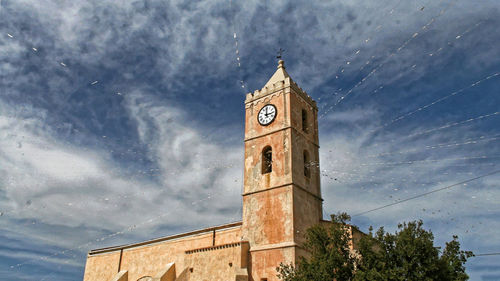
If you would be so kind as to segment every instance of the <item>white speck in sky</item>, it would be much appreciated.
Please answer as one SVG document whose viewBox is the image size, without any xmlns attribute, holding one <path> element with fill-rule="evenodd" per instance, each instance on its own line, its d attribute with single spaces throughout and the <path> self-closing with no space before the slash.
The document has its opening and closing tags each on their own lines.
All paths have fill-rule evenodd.
<svg viewBox="0 0 500 281">
<path fill-rule="evenodd" d="M 66 63 L 60 62 L 60 66 L 61 65 L 65 67 L 68 65 L 64 64 Z"/>
<path fill-rule="evenodd" d="M 98 83 L 97 79 L 96 81 L 94 81 L 90 84 L 93 85 L 94 85 Z"/>
<path fill-rule="evenodd" d="M 455 37 L 457 38 L 455 39 L 460 39 L 462 37 L 459 35 Z"/>
<path fill-rule="evenodd" d="M 11 34 L 7 33 L 7 36 L 11 38 L 13 38 L 13 36 Z"/>
<path fill-rule="evenodd" d="M 119 92 L 116 93 L 116 94 L 121 96 L 122 94 Z"/>
<path fill-rule="evenodd" d="M 350 65 L 350 61 L 346 61 L 348 62 L 345 64 Z"/>
<path fill-rule="evenodd" d="M 38 51 L 37 48 L 33 47 L 32 50 L 36 52 Z"/>
</svg>

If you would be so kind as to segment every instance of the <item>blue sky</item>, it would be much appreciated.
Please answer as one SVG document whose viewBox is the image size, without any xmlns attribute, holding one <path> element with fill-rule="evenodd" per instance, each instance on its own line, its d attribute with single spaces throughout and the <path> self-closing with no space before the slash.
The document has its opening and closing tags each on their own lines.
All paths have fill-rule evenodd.
<svg viewBox="0 0 500 281">
<path fill-rule="evenodd" d="M 243 164 L 244 94 L 261 88 L 276 69 L 276 51 L 282 46 L 286 67 L 292 78 L 318 102 L 324 215 L 344 211 L 355 214 L 500 170 L 500 30 L 500 4 L 497 0 L 471 1 L 460 0 L 302 1 L 64 1 L 2 0 L 0 4 L 0 271 L 3 280 L 81 280 L 87 250 L 118 244 L 129 243 L 232 221 L 240 220 Z M 398 222 L 420 219 L 434 232 L 438 246 L 458 235 L 463 248 L 478 253 L 500 252 L 499 174 L 494 174 L 410 201 L 353 217 L 353 223 L 365 230 L 371 225 L 393 231 Z M 500 256 L 472 258 L 466 265 L 472 280 L 500 280 Z"/>
</svg>

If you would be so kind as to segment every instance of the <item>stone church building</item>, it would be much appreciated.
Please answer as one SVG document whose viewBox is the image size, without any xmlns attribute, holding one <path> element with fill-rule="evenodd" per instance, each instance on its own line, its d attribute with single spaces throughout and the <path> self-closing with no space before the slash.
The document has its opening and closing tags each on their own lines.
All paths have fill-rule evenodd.
<svg viewBox="0 0 500 281">
<path fill-rule="evenodd" d="M 322 220 L 322 203 L 320 183 L 317 105 L 291 78 L 285 70 L 284 62 L 280 60 L 276 71 L 262 89 L 245 95 L 244 184 L 242 221 L 160 238 L 138 243 L 93 250 L 88 253 L 83 281 L 218 281 L 278 281 L 276 268 L 281 262 L 293 263 L 300 257 L 308 254 L 302 246 L 306 229 L 315 224 L 328 222 Z"/>
</svg>

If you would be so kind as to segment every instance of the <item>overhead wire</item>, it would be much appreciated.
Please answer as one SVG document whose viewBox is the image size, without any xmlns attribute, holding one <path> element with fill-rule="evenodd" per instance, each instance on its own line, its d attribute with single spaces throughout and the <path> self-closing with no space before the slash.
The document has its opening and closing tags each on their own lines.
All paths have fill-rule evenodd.
<svg viewBox="0 0 500 281">
<path fill-rule="evenodd" d="M 23 211 L 28 208 L 32 211 L 36 211 L 36 208 L 32 208 L 33 201 L 29 199 L 30 203 L 26 204 L 24 208 L 19 208 L 14 210 L 4 211 L 0 212 L 0 216 L 13 214 L 18 212 Z M 238 68 L 241 72 L 241 63 L 239 45 L 235 27 L 233 22 L 234 33 L 233 36 L 235 41 L 236 55 L 236 59 Z M 114 199 L 127 198 L 136 194 L 128 194 L 115 197 L 110 197 L 99 198 L 98 200 L 103 201 L 109 201 L 110 198 Z M 110 238 L 122 233 L 123 232 L 118 232 L 98 239 L 95 241 L 102 241 L 106 239 Z M 206 167 L 207 170 L 228 167 L 227 165 L 223 166 L 217 165 L 210 165 L 210 167 Z M 83 84 L 82 86 L 68 95 L 67 94 L 66 101 L 74 94 L 83 89 Z M 64 68 L 68 68 L 68 64 L 64 60 L 56 63 Z M 93 80 L 85 84 L 86 85 L 94 86 L 99 83 L 99 80 Z M 241 87 L 245 90 L 245 84 L 243 80 L 240 80 Z M 68 206 L 73 206 L 73 202 L 68 202 L 64 204 Z M 6 35 L 10 38 L 14 39 L 15 37 L 9 33 Z M 38 52 L 38 49 L 34 47 L 30 48 L 35 52 Z M 136 227 L 136 225 L 133 227 L 126 229 L 130 231 Z M 63 251 L 55 254 L 56 256 L 58 253 L 63 254 L 67 251 Z M 199 204 L 199 201 L 203 201 L 203 199 L 194 202 Z M 116 95 L 122 95 L 119 91 Z M 230 167 L 234 164 L 230 164 L 229 167 Z M 46 206 L 41 206 L 42 209 Z M 152 221 L 151 219 L 146 222 Z M 210 199 L 210 196 L 206 197 Z M 92 241 L 88 243 L 95 242 Z M 169 172 L 172 174 L 173 172 Z"/>
<path fill-rule="evenodd" d="M 344 71 L 344 65 L 351 65 L 351 63 L 361 52 L 362 47 L 358 47 L 353 50 L 352 49 L 352 54 L 348 56 L 347 56 L 342 60 L 342 64 L 337 68 L 341 69 L 335 74 L 335 78 L 338 79 Z M 385 20 L 387 20 L 387 16 L 388 17 L 393 15 L 396 8 L 401 4 L 403 0 L 399 0 L 396 4 L 387 10 L 381 17 Z M 373 33 L 377 33 L 381 31 L 385 25 L 383 24 L 379 24 L 375 29 Z M 374 38 L 372 37 L 368 37 L 370 38 L 360 40 L 360 44 L 363 45 L 367 43 Z M 329 93 L 325 93 L 325 94 L 319 97 L 318 96 L 318 101 L 322 99 L 326 95 Z M 336 90 L 341 92 L 341 89 Z M 326 104 L 323 106 L 322 107 L 326 107 Z M 445 0 L 440 0 L 440 2 L 441 2 Z M 336 92 L 333 93 L 336 94 Z M 328 94 L 331 95 L 333 94 Z"/>
<path fill-rule="evenodd" d="M 449 98 L 457 95 L 464 92 L 466 90 L 474 87 L 488 80 L 498 76 L 500 75 L 500 72 L 496 72 L 486 77 L 476 81 L 469 85 L 453 92 L 452 93 L 445 96 L 425 105 L 418 108 L 405 114 L 399 116 L 386 123 L 383 125 L 376 128 L 369 132 L 372 133 L 386 127 L 404 119 L 418 112 L 420 112 Z"/>
<path fill-rule="evenodd" d="M 395 162 L 384 162 L 368 163 L 364 163 L 360 164 L 360 166 L 381 165 L 393 165 L 412 164 L 422 162 L 434 162 L 449 161 L 466 160 L 487 159 L 493 159 L 500 158 L 500 155 L 483 155 L 479 156 L 462 157 L 452 158 L 430 159 L 414 160 Z"/>
<path fill-rule="evenodd" d="M 495 252 L 491 253 L 486 253 L 474 254 L 472 257 L 490 256 L 495 256 L 500 255 L 500 252 Z"/>
<path fill-rule="evenodd" d="M 38 201 L 29 199 L 27 203 L 14 209 L 8 210 L 4 210 L 0 211 L 0 216 L 10 216 L 25 211 L 35 212 L 35 211 L 44 209 L 48 206 L 45 204 L 39 206 L 35 206 Z M 141 193 L 144 193 L 144 191 L 139 190 L 138 191 L 120 195 L 104 195 L 97 198 L 93 199 L 94 201 L 109 203 L 123 199 L 133 198 Z M 211 163 L 208 167 L 204 167 L 204 170 L 208 170 L 225 169 L 234 167 L 235 162 L 229 163 L 216 163 Z M 82 201 L 66 201 L 59 206 L 64 208 L 77 206 Z M 178 175 L 183 169 L 177 169 L 166 173 L 161 173 L 165 176 L 170 175 Z M 156 170 L 160 170 L 158 169 L 149 169 L 149 171 Z M 107 206 L 105 209 L 109 208 L 111 206 Z M 141 174 L 140 172 L 136 174 Z"/>
<path fill-rule="evenodd" d="M 414 137 L 436 132 L 442 130 L 457 126 L 458 126 L 476 121 L 482 120 L 487 118 L 494 117 L 500 115 L 500 111 L 494 112 L 477 116 L 464 120 L 451 123 L 434 128 L 417 132 L 412 134 L 406 135 L 397 140 L 404 140 L 409 139 Z M 389 141 L 392 143 L 396 141 L 396 139 L 393 139 Z"/>
<path fill-rule="evenodd" d="M 447 129 L 453 127 L 458 126 L 476 121 L 480 121 L 485 119 L 488 118 L 495 117 L 500 115 L 500 112 L 495 112 L 476 116 L 468 119 L 455 122 L 446 124 L 435 128 L 430 129 L 417 132 L 412 134 L 406 135 L 397 140 L 400 141 L 410 139 L 419 136 L 431 133 L 435 133 L 441 130 Z M 390 142 L 393 143 L 396 141 L 396 139 L 391 139 Z M 469 144 L 473 144 L 473 142 L 469 143 L 465 143 L 461 145 Z M 388 153 L 388 155 L 393 154 L 397 154 L 395 153 Z M 492 139 L 492 140 L 496 140 L 496 137 Z M 382 155 L 384 154 L 379 154 Z"/>
<path fill-rule="evenodd" d="M 398 120 L 390 120 L 395 122 L 396 122 L 409 116 L 419 111 L 421 111 L 440 102 L 444 100 L 460 93 L 467 89 L 474 87 L 483 82 L 494 77 L 498 76 L 500 73 L 497 72 L 473 83 L 470 85 L 452 93 L 445 97 L 437 100 L 416 110 L 415 112 L 408 114 L 408 116 L 398 117 Z M 423 132 L 421 133 L 427 133 L 459 125 L 481 119 L 499 114 L 494 112 L 493 114 L 488 114 L 466 120 L 462 122 L 458 122 L 450 124 L 431 130 Z M 476 143 L 478 142 L 473 141 L 471 142 L 447 144 L 441 144 L 432 146 L 428 146 L 424 149 L 434 149 L 442 147 L 447 147 L 470 144 Z M 456 37 L 457 41 L 459 39 L 476 27 L 481 23 L 474 24 L 475 25 Z M 444 48 L 439 48 L 434 54 L 430 52 L 429 56 L 435 55 L 435 53 L 439 53 Z M 488 139 L 485 139 L 485 141 L 489 141 L 499 139 L 497 138 L 492 138 Z M 458 158 L 461 159 L 473 159 L 468 157 Z M 395 153 L 385 153 L 385 155 L 392 154 L 397 154 Z M 427 161 L 438 161 L 437 159 L 435 160 L 424 160 Z M 485 159 L 481 155 L 480 159 L 481 158 Z M 453 160 L 451 159 L 443 159 L 446 160 Z M 339 99 L 343 101 L 343 98 Z M 404 152 L 410 152 L 409 150 Z M 415 65 L 412 66 L 414 69 Z M 320 118 L 324 116 L 323 114 Z M 481 141 L 480 139 L 476 141 Z M 396 153 L 401 153 L 400 151 Z M 325 174 L 325 176 L 329 176 Z M 447 44 L 450 45 L 450 43 Z M 323 177 L 323 171 L 322 174 Z"/>
<path fill-rule="evenodd" d="M 455 147 L 466 145 L 478 144 L 481 142 L 487 142 L 491 141 L 500 140 L 500 136 L 496 136 L 489 138 L 484 137 L 486 136 L 482 136 L 478 138 L 468 139 L 461 142 L 443 143 L 427 145 L 423 147 L 419 147 L 407 150 L 398 151 L 392 152 L 388 152 L 375 154 L 371 154 L 366 156 L 368 158 L 373 158 L 377 157 L 384 156 L 399 154 L 405 154 L 409 153 L 420 152 L 426 150 Z"/>
<path fill-rule="evenodd" d="M 234 32 L 234 36 L 236 49 L 236 54 L 239 55 L 239 54 L 238 43 L 238 39 L 236 33 L 237 32 Z M 241 69 L 240 58 L 238 55 L 237 60 L 239 69 L 240 67 Z M 245 88 L 243 80 L 241 80 L 242 88 Z M 63 65 L 63 62 L 60 62 L 61 65 L 66 67 L 66 65 Z M 91 83 L 91 85 L 95 85 L 93 84 L 92 83 L 97 82 L 97 80 Z M 94 83 L 96 84 L 98 83 Z"/>
<path fill-rule="evenodd" d="M 432 190 L 428 192 L 422 193 L 418 195 L 414 196 L 391 203 L 384 205 L 371 209 L 354 214 L 352 217 L 360 216 L 363 215 L 383 209 L 396 205 L 413 200 L 438 192 L 452 188 L 461 185 L 480 179 L 486 177 L 499 173 L 500 173 L 500 170 L 496 170 L 489 173 L 484 174 L 479 176 L 462 181 L 454 184 L 448 185 L 444 187 Z"/>
<path fill-rule="evenodd" d="M 91 80 L 80 86 L 78 88 L 67 95 L 62 103 L 69 100 L 74 94 L 80 91 L 86 87 L 84 86 L 93 86 L 99 83 L 99 80 Z M 238 39 L 236 33 L 236 28 L 232 19 L 233 24 L 234 34 L 236 53 L 237 57 L 236 58 L 238 67 L 241 71 L 241 60 L 239 54 L 239 48 Z M 5 211 L 0 211 L 0 216 L 7 215 L 21 211 L 27 208 L 33 210 L 32 202 L 26 205 L 24 209 L 23 207 L 13 210 Z M 63 60 L 55 63 L 65 68 L 70 68 L 67 63 Z M 216 165 L 212 165 L 205 169 L 211 169 L 224 168 L 224 166 Z M 240 80 L 242 88 L 245 88 L 245 84 L 243 80 Z M 38 52 L 38 50 L 35 46 L 30 48 L 35 52 Z M 13 39 L 16 37 L 8 33 L 8 37 Z M 131 195 L 123 195 L 119 197 L 126 198 Z M 108 201 L 109 198 L 102 198 L 102 201 Z M 72 202 L 65 203 L 69 206 L 72 206 Z M 116 95 L 124 95 L 120 92 L 117 92 Z M 232 167 L 233 163 L 225 166 Z M 172 170 L 169 174 L 175 174 Z M 0 1 L 0 10 L 2 4 L 1 0 Z"/>
<path fill-rule="evenodd" d="M 413 114 L 423 110 L 444 100 L 451 97 L 461 93 L 465 90 L 476 86 L 488 80 L 498 76 L 500 72 L 496 72 L 471 84 L 444 97 L 436 100 L 413 111 L 402 115 L 394 119 L 389 122 L 370 131 L 370 133 L 373 133 L 380 129 L 405 118 Z M 461 38 L 475 28 L 485 21 L 479 21 L 479 22 L 468 28 L 463 32 L 455 37 L 455 41 Z M 443 49 L 442 47 L 433 53 L 428 54 L 431 56 L 436 53 L 439 53 Z M 451 126 L 460 125 L 458 124 L 451 124 Z M 448 42 L 448 46 L 451 45 L 451 42 Z M 482 119 L 480 116 L 476 119 Z M 468 122 L 475 121 L 473 120 L 469 120 Z M 482 116 L 485 117 L 490 117 L 488 116 Z M 440 129 L 445 129 L 444 127 Z M 411 66 L 414 67 L 415 65 Z M 394 140 L 391 141 L 394 142 Z"/>
<path fill-rule="evenodd" d="M 399 47 L 392 52 L 384 59 L 382 63 L 381 63 L 375 67 L 365 76 L 357 83 L 348 90 L 346 94 L 342 95 L 334 104 L 323 113 L 321 114 L 319 118 L 323 118 L 329 111 L 333 110 L 333 108 L 339 104 L 347 97 L 359 86 L 375 73 L 388 62 L 388 60 L 397 54 L 403 49 L 414 39 L 422 34 L 417 31 L 410 36 L 410 38 L 406 39 Z M 438 15 L 432 17 L 432 19 L 422 26 L 419 30 L 426 31 L 430 25 L 434 23 L 436 19 L 443 15 L 451 6 L 453 2 L 454 5 L 457 0 L 455 0 L 448 3 L 448 6 L 441 10 Z M 368 60 L 366 65 L 370 64 L 371 60 Z M 359 69 L 362 70 L 363 68 Z"/>
<path fill-rule="evenodd" d="M 95 238 L 88 242 L 77 246 L 60 251 L 57 251 L 49 255 L 43 255 L 42 257 L 34 258 L 28 260 L 24 262 L 9 266 L 11 269 L 20 267 L 24 265 L 28 264 L 34 261 L 42 260 L 46 260 L 52 257 L 60 255 L 64 255 L 70 252 L 77 251 L 96 243 L 101 242 L 106 240 L 126 233 L 131 232 L 136 229 L 142 227 L 168 215 L 177 208 L 171 207 L 168 211 L 161 214 L 142 221 L 138 223 L 131 224 L 119 231 L 106 235 Z M 222 191 L 215 192 L 203 198 L 188 203 L 192 205 L 198 204 L 204 201 L 215 198 L 221 195 L 223 196 L 228 194 L 227 191 L 221 190 Z M 181 205 L 179 202 L 177 205 Z"/>
<path fill-rule="evenodd" d="M 467 34 L 475 28 L 482 24 L 485 20 L 481 20 L 468 28 L 463 32 L 458 34 L 459 35 L 454 35 L 454 39 L 455 41 L 460 40 Z M 452 41 L 448 41 L 446 45 L 444 47 L 440 47 L 436 50 L 425 54 L 431 57 L 438 55 L 442 53 L 443 53 L 444 48 L 453 46 Z M 387 84 L 383 84 L 375 88 L 370 94 L 374 94 L 381 91 L 386 85 Z M 414 64 L 408 69 L 411 71 L 416 69 L 417 65 L 418 64 Z M 397 77 L 401 77 L 405 73 L 401 72 Z"/>
<path fill-rule="evenodd" d="M 240 54 L 239 43 L 236 26 L 235 22 L 233 17 L 231 17 L 231 22 L 233 30 L 233 37 L 235 45 L 235 51 L 236 65 L 238 68 L 240 78 L 239 82 L 241 87 L 243 91 L 245 95 L 247 91 L 246 87 L 245 82 L 243 79 L 243 73 L 241 63 L 241 58 Z M 237 14 L 236 13 L 233 6 L 233 0 L 230 0 L 230 8 L 233 14 Z"/>
<path fill-rule="evenodd" d="M 445 129 L 452 127 L 461 125 L 475 121 L 484 119 L 489 117 L 493 117 L 499 115 L 500 113 L 499 111 L 491 113 L 482 115 L 470 118 L 466 120 L 456 122 L 448 124 L 435 128 L 415 133 L 404 137 L 404 139 L 413 138 L 413 137 L 422 135 L 426 134 Z"/>
</svg>

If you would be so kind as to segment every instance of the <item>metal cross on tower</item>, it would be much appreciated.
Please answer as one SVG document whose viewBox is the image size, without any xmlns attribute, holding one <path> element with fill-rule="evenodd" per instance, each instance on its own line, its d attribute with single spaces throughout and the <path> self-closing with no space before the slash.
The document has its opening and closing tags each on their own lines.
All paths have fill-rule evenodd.
<svg viewBox="0 0 500 281">
<path fill-rule="evenodd" d="M 280 47 L 279 51 L 277 52 L 278 54 L 279 55 L 275 58 L 280 59 L 282 58 L 282 54 L 285 50 Z"/>
</svg>

